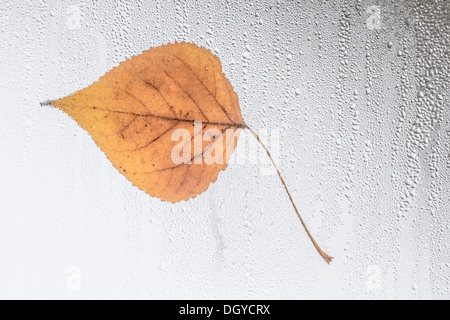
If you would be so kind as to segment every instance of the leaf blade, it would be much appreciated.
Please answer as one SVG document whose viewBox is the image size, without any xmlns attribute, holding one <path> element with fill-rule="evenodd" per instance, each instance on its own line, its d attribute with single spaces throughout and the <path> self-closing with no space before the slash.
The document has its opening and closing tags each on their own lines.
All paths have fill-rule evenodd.
<svg viewBox="0 0 450 320">
<path fill-rule="evenodd" d="M 188 131 L 191 137 L 195 137 L 194 126 L 196 121 L 203 122 L 206 130 L 212 128 L 220 130 L 224 135 L 226 130 L 232 128 L 239 131 L 246 127 L 242 117 L 237 96 L 228 80 L 223 73 L 219 59 L 208 50 L 189 43 L 176 43 L 151 49 L 124 62 L 106 74 L 96 83 L 72 95 L 52 102 L 51 104 L 67 113 L 84 129 L 89 132 L 93 139 L 120 173 L 126 176 L 131 183 L 151 195 L 173 203 L 193 198 L 207 190 L 210 184 L 216 181 L 220 172 L 226 168 L 231 153 L 228 146 L 233 151 L 239 138 L 239 132 L 234 136 L 232 145 L 225 146 L 226 139 L 223 139 L 223 163 L 215 164 L 188 164 L 174 165 L 170 154 L 178 142 L 170 140 L 173 130 L 182 129 Z M 202 153 L 213 145 L 214 141 L 207 143 L 202 142 Z M 192 138 L 190 150 L 194 150 L 194 142 Z M 193 154 L 192 159 L 200 156 Z"/>
</svg>

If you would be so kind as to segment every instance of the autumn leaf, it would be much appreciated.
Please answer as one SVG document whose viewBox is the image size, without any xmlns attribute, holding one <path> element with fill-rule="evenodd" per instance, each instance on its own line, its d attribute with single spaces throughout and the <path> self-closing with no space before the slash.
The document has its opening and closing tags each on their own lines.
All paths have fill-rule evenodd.
<svg viewBox="0 0 450 320">
<path fill-rule="evenodd" d="M 69 115 L 84 129 L 89 132 L 95 142 L 119 172 L 126 176 L 131 183 L 150 195 L 173 203 L 191 199 L 207 190 L 210 184 L 216 181 L 220 172 L 226 168 L 229 159 L 237 144 L 241 130 L 248 129 L 257 138 L 272 159 L 268 150 L 261 142 L 257 134 L 246 125 L 242 117 L 238 99 L 231 84 L 223 73 L 220 60 L 208 50 L 189 43 L 176 43 L 151 49 L 122 63 L 90 86 L 68 97 L 43 103 L 60 109 Z M 321 250 L 307 229 L 277 168 L 277 171 L 297 214 L 316 248 L 324 259 L 329 263 L 333 260 Z"/>
</svg>

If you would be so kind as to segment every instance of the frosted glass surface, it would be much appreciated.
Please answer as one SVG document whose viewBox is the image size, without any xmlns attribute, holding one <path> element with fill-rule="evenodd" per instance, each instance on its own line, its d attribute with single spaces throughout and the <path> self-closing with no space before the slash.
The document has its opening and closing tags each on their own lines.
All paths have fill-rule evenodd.
<svg viewBox="0 0 450 320">
<path fill-rule="evenodd" d="M 0 298 L 105 298 L 308 299 L 313 298 L 450 299 L 450 200 L 449 11 L 449 0 L 346 1 L 267 0 L 243 1 L 192 0 L 114 1 L 21 1 L 3 0 L 0 16 L 0 256 Z M 252 144 L 250 135 L 243 135 L 233 162 L 208 191 L 193 201 L 173 205 L 159 201 L 138 190 L 114 169 L 86 132 L 59 110 L 39 106 L 39 102 L 62 97 L 87 86 L 120 62 L 151 47 L 175 41 L 190 41 L 209 48 L 222 60 L 224 71 L 238 93 L 245 122 L 267 137 L 296 203 L 317 240 L 336 261 L 328 267 L 315 251 L 302 228 L 277 177 L 261 149 L 253 160 L 248 154 Z"/>
</svg>

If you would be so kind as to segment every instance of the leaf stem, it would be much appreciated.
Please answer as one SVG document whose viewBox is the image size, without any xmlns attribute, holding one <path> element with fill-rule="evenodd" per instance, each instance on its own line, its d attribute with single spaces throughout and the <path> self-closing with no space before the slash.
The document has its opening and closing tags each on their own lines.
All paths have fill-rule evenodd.
<svg viewBox="0 0 450 320">
<path fill-rule="evenodd" d="M 49 101 L 41 102 L 40 105 L 41 107 L 48 106 L 52 106 L 52 102 L 54 101 L 47 100 Z"/>
<path fill-rule="evenodd" d="M 320 247 L 313 237 L 302 218 L 295 204 L 286 184 L 277 166 L 268 149 L 265 145 L 261 140 L 258 134 L 253 130 L 247 126 L 246 127 L 253 135 L 265 150 L 275 168 L 282 183 L 284 187 L 296 213 L 308 236 L 312 242 L 314 246 L 323 259 L 329 264 L 332 262 L 333 258 L 327 255 Z"/>
</svg>

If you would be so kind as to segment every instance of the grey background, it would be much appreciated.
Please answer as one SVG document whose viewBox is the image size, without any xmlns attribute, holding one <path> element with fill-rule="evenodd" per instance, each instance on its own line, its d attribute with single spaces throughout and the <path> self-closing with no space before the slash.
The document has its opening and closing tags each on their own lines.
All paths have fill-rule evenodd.
<svg viewBox="0 0 450 320">
<path fill-rule="evenodd" d="M 0 16 L 0 287 L 0 298 L 356 298 L 424 298 L 450 299 L 450 179 L 450 122 L 448 82 L 449 1 L 377 0 L 296 1 L 284 0 L 240 1 L 166 1 L 17 1 L 3 0 Z M 270 133 L 282 172 L 307 223 L 321 246 L 337 259 L 328 267 L 315 251 L 302 228 L 279 181 L 260 150 L 257 158 L 233 164 L 205 194 L 190 202 L 173 205 L 152 198 L 132 186 L 107 160 L 87 134 L 59 110 L 39 107 L 40 102 L 65 96 L 89 85 L 120 62 L 153 46 L 184 40 L 208 47 L 222 59 L 224 70 L 239 96 L 244 117 L 250 126 Z M 246 155 L 251 138 L 244 136 L 236 154 Z"/>
</svg>

